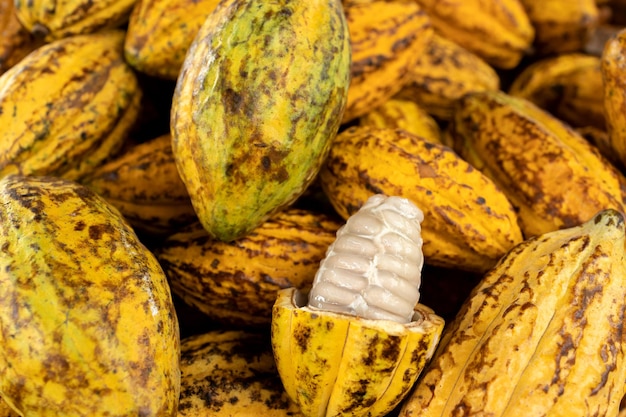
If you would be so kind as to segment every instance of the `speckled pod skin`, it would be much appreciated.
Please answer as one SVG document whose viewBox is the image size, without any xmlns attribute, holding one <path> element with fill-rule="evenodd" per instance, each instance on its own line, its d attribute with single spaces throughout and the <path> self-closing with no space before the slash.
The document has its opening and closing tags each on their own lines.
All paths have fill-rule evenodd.
<svg viewBox="0 0 626 417">
<path fill-rule="evenodd" d="M 200 28 L 209 15 L 215 8 L 219 0 L 139 0 L 134 8 L 129 20 L 124 49 L 127 62 L 137 70 L 152 76 L 172 80 L 176 80 L 179 74 L 187 52 Z"/>
<path fill-rule="evenodd" d="M 358 119 L 359 126 L 371 126 L 377 128 L 381 128 L 402 129 L 435 143 L 441 143 L 442 139 L 442 132 L 436 120 L 429 114 L 425 108 L 410 100 L 394 99 L 389 99 L 380 106 L 367 113 Z"/>
<path fill-rule="evenodd" d="M 520 225 L 526 238 L 562 228 L 579 225 L 593 217 L 598 211 L 613 208 L 623 212 L 622 191 L 623 175 L 578 133 L 558 119 L 524 99 L 511 96 L 502 92 L 481 92 L 467 95 L 461 100 L 449 130 L 455 151 L 476 168 L 492 179 L 507 196 L 519 214 Z"/>
<path fill-rule="evenodd" d="M 417 63 L 433 33 L 433 29 L 428 14 L 414 1 L 366 0 L 343 0 L 344 8 L 349 31 L 352 54 L 350 87 L 348 91 L 348 100 L 342 123 L 350 122 L 382 104 L 396 93 L 409 81 L 411 70 Z"/>
<path fill-rule="evenodd" d="M 187 417 L 259 416 L 267 417 L 304 417 L 297 406 L 288 397 L 282 385 L 276 368 L 269 338 L 266 333 L 237 330 L 222 331 L 216 330 L 186 338 L 181 341 L 181 393 L 178 417 Z"/>
<path fill-rule="evenodd" d="M 38 37 L 43 38 L 48 42 L 58 39 L 75 35 L 93 33 L 103 30 L 116 28 L 127 20 L 132 8 L 137 0 L 14 0 L 16 13 L 19 20 L 25 28 Z"/>
<path fill-rule="evenodd" d="M 41 41 L 37 40 L 22 26 L 14 12 L 14 0 L 0 0 L 0 75 L 7 70 L 40 45 Z"/>
<path fill-rule="evenodd" d="M 416 0 L 425 9 L 430 17 L 436 31 L 442 35 L 481 57 L 490 64 L 500 69 L 511 69 L 518 65 L 525 53 L 529 52 L 534 38 L 535 32 L 528 16 L 520 0 L 466 0 L 460 1 Z"/>
<path fill-rule="evenodd" d="M 80 182 L 85 185 L 114 205 L 131 225 L 139 232 L 153 235 L 166 236 L 176 233 L 182 228 L 198 220 L 185 187 L 181 180 L 176 167 L 171 146 L 171 136 L 166 134 L 129 148 L 126 152 L 96 168 Z"/>
<path fill-rule="evenodd" d="M 626 272 L 624 268 L 624 216 L 615 210 L 604 210 L 580 226 L 548 233 L 527 240 L 514 248 L 482 280 L 472 292 L 456 317 L 447 327 L 435 354 L 400 413 L 400 417 L 463 416 L 616 416 L 623 393 L 626 368 L 623 330 L 626 294 Z"/>
<path fill-rule="evenodd" d="M 173 98 L 171 121 L 174 154 L 181 177 L 187 188 L 198 217 L 210 235 L 222 241 L 231 241 L 248 233 L 277 211 L 293 202 L 314 179 L 337 132 L 346 105 L 350 70 L 350 53 L 349 34 L 340 0 L 309 0 L 262 2 L 247 0 L 227 0 L 219 4 L 200 30 L 186 57 Z"/>
<path fill-rule="evenodd" d="M 385 320 L 369 320 L 354 316 L 305 308 L 307 296 L 293 288 L 280 291 L 273 309 L 272 330 L 272 345 L 277 367 L 287 394 L 300 408 L 306 417 L 356 416 L 383 416 L 394 408 L 407 394 L 437 346 L 445 322 L 429 308 L 420 304 L 416 305 L 413 321 L 406 324 Z"/>
<path fill-rule="evenodd" d="M 483 272 L 492 267 L 503 254 L 516 244 L 522 241 L 517 215 L 504 193 L 496 187 L 495 183 L 448 148 L 402 130 L 380 129 L 364 126 L 347 129 L 337 136 L 325 165 L 320 173 L 320 182 L 332 205 L 344 219 L 355 213 L 371 195 L 378 193 L 408 198 L 424 212 L 424 221 L 422 225 L 423 251 L 426 262 L 435 265 L 472 271 Z"/>
<path fill-rule="evenodd" d="M 170 280 L 173 291 L 187 303 L 218 322 L 243 326 L 269 326 L 272 306 L 276 299 L 276 292 L 282 288 L 293 287 L 304 289 L 310 287 L 320 262 L 324 257 L 327 248 L 333 241 L 340 225 L 338 221 L 326 215 L 305 210 L 290 208 L 276 214 L 245 236 L 228 243 L 212 239 L 202 227 L 196 226 L 172 235 L 156 248 L 155 252 Z"/>
<path fill-rule="evenodd" d="M 0 178 L 9 174 L 36 175 L 48 175 L 77 180 L 119 150 L 137 118 L 141 97 L 141 91 L 134 73 L 124 60 L 122 49 L 124 35 L 123 31 L 111 31 L 62 39 L 42 46 L 30 54 L 9 70 L 0 76 L 0 146 Z"/>
<path fill-rule="evenodd" d="M 584 127 L 591 126 L 601 129 L 605 129 L 604 103 L 604 90 L 601 69 L 601 59 L 596 56 L 580 53 L 567 53 L 541 59 L 525 68 L 513 81 L 508 91 L 510 95 L 525 98 L 574 127 Z"/>
<path fill-rule="evenodd" d="M 626 29 L 623 29 L 615 36 L 606 42 L 601 58 L 602 62 L 601 67 L 604 86 L 604 104 L 607 127 L 609 135 L 609 147 L 617 156 L 623 165 L 626 165 Z"/>
<path fill-rule="evenodd" d="M 410 100 L 419 104 L 431 114 L 441 120 L 450 120 L 458 99 L 469 92 L 491 90 L 498 90 L 500 86 L 500 80 L 496 71 L 485 61 L 479 56 L 456 43 L 440 35 L 435 33 L 427 44 L 416 65 L 410 68 L 411 78 L 399 91 L 395 97 L 406 100 Z"/>
<path fill-rule="evenodd" d="M 88 189 L 71 181 L 50 177 L 7 176 L 0 181 L 0 344 L 0 390 L 4 399 L 24 416 L 175 416 L 180 388 L 179 351 L 179 328 L 166 277 L 156 259 L 141 243 L 135 234 L 114 208 Z"/>
<path fill-rule="evenodd" d="M 600 14 L 595 0 L 520 0 L 527 12 L 536 34 L 534 42 L 535 53 L 540 55 L 559 54 L 582 51 L 590 36 L 599 23 Z"/>
</svg>

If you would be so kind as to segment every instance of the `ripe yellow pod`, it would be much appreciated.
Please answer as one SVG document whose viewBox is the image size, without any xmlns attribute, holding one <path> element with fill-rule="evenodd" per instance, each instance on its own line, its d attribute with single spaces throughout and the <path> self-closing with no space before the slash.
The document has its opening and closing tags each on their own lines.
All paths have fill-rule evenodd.
<svg viewBox="0 0 626 417">
<path fill-rule="evenodd" d="M 341 228 L 320 264 L 309 294 L 301 292 L 294 288 L 281 290 L 274 306 L 272 320 L 272 346 L 278 370 L 286 392 L 306 416 L 332 417 L 337 416 L 382 416 L 394 409 L 407 394 L 436 348 L 445 322 L 430 309 L 419 303 L 419 290 L 423 263 L 421 225 L 424 218 L 422 211 L 407 199 L 396 196 L 373 195 Z"/>
<path fill-rule="evenodd" d="M 0 178 L 9 174 L 36 175 L 51 175 L 77 180 L 119 150 L 137 118 L 142 93 L 135 74 L 124 60 L 122 48 L 125 32 L 118 30 L 61 39 L 42 46 L 0 76 L 0 148 Z"/>
<path fill-rule="evenodd" d="M 216 7 L 218 0 L 138 0 L 129 19 L 124 46 L 125 57 L 128 63 L 134 68 L 149 75 L 175 81 L 180 72 L 186 53 L 202 25 L 209 15 Z"/>
<path fill-rule="evenodd" d="M 419 104 L 432 115 L 442 120 L 449 120 L 458 99 L 467 93 L 475 91 L 496 90 L 500 89 L 500 79 L 496 71 L 479 56 L 454 42 L 436 33 L 431 38 L 424 51 L 419 57 L 417 64 L 409 69 L 411 74 L 410 81 L 401 88 L 395 97 L 413 101 Z"/>
<path fill-rule="evenodd" d="M 622 29 L 619 33 L 608 40 L 602 53 L 602 74 L 604 86 L 604 106 L 610 147 L 623 165 L 626 165 L 626 62 L 626 29 Z"/>
<path fill-rule="evenodd" d="M 184 338 L 181 342 L 181 393 L 178 416 L 185 417 L 262 416 L 267 417 L 304 417 L 297 406 L 289 399 L 282 385 L 276 368 L 269 338 L 266 333 L 238 330 L 215 330 Z"/>
<path fill-rule="evenodd" d="M 94 33 L 98 31 L 117 28 L 127 20 L 132 8 L 137 0 L 100 0 L 96 1 L 86 0 L 71 0 L 67 1 L 47 0 L 15 0 L 15 9 L 18 19 L 27 30 L 36 36 L 48 42 L 58 39 L 75 35 Z"/>
<path fill-rule="evenodd" d="M 180 346 L 178 322 L 166 277 L 155 257 L 141 242 L 116 209 L 87 188 L 69 180 L 47 177 L 10 175 L 0 180 L 0 270 L 0 389 L 4 399 L 22 416 L 120 416 L 124 415 L 175 416 L 180 392 Z"/>
<path fill-rule="evenodd" d="M 326 215 L 305 210 L 289 208 L 277 214 L 245 236 L 229 243 L 211 239 L 208 234 L 199 224 L 172 235 L 156 248 L 155 252 L 170 280 L 172 291 L 189 305 L 203 312 L 217 322 L 247 326 L 267 326 L 271 319 L 271 309 L 279 289 L 290 287 L 305 289 L 311 285 L 318 264 L 340 225 L 337 221 Z"/>
<path fill-rule="evenodd" d="M 380 128 L 402 129 L 436 143 L 441 143 L 441 130 L 435 119 L 429 115 L 425 109 L 413 101 L 397 99 L 389 99 L 379 107 L 367 113 L 359 118 L 359 125 Z"/>
<path fill-rule="evenodd" d="M 551 232 L 529 239 L 512 249 L 475 287 L 457 316 L 446 328 L 433 358 L 400 411 L 400 417 L 434 417 L 458 415 L 505 416 L 616 416 L 624 390 L 626 367 L 623 330 L 626 293 L 626 275 L 624 253 L 624 216 L 615 210 L 604 210 L 581 225 Z"/>
<path fill-rule="evenodd" d="M 436 31 L 442 35 L 481 57 L 490 64 L 498 68 L 507 69 L 515 68 L 525 54 L 529 53 L 534 38 L 535 32 L 527 13 L 520 0 L 466 0 L 460 1 L 416 0 L 426 10 Z"/>
<path fill-rule="evenodd" d="M 176 168 L 171 145 L 171 136 L 166 134 L 131 147 L 120 155 L 101 165 L 80 181 L 116 207 L 136 231 L 148 234 L 164 236 L 176 233 L 180 228 L 197 221 L 189 196 Z"/>
<path fill-rule="evenodd" d="M 41 42 L 33 36 L 22 26 L 14 12 L 14 0 L 0 0 L 0 75 L 18 62 L 33 50 L 40 46 Z"/>
<path fill-rule="evenodd" d="M 518 213 L 523 233 L 528 237 L 563 228 L 576 226 L 590 219 L 599 211 L 610 208 L 623 211 L 622 193 L 623 175 L 601 155 L 599 151 L 570 127 L 525 99 L 513 97 L 503 92 L 485 92 L 471 94 L 462 98 L 450 128 L 454 148 L 459 155 L 490 178 L 506 194 Z"/>
<path fill-rule="evenodd" d="M 527 99 L 562 120 L 575 127 L 582 127 L 593 126 L 601 129 L 605 129 L 604 102 L 604 93 L 601 69 L 601 59 L 596 56 L 580 53 L 567 53 L 551 57 L 544 58 L 526 67 L 513 81 L 508 91 L 510 95 Z"/>
<path fill-rule="evenodd" d="M 396 93 L 409 79 L 410 69 L 415 66 L 433 32 L 430 20 L 425 12 L 416 2 L 376 0 L 358 1 L 349 0 L 343 2 L 345 14 L 350 34 L 350 42 L 352 54 L 351 77 L 346 109 L 341 123 L 346 123 L 359 117 L 382 104 Z"/>
<path fill-rule="evenodd" d="M 429 264 L 482 272 L 492 267 L 503 254 L 522 240 L 517 215 L 505 194 L 485 175 L 458 156 L 448 147 L 431 142 L 402 130 L 380 129 L 363 126 L 346 129 L 337 136 L 325 165 L 320 173 L 320 182 L 330 201 L 340 215 L 345 219 L 358 210 L 372 194 L 380 193 L 408 198 L 421 208 L 425 215 L 422 231 L 424 239 L 424 256 Z"/>
<path fill-rule="evenodd" d="M 599 22 L 599 11 L 595 0 L 520 0 L 528 14 L 536 33 L 534 45 L 537 54 L 543 55 L 554 54 L 559 54 L 582 51 L 587 41 Z"/>
</svg>

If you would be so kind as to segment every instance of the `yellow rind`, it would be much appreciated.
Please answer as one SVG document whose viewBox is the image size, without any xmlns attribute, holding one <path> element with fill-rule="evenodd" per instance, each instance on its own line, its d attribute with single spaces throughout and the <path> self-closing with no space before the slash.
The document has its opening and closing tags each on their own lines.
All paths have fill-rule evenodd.
<svg viewBox="0 0 626 417">
<path fill-rule="evenodd" d="M 197 218 L 185 187 L 181 180 L 176 167 L 171 146 L 171 136 L 166 134 L 132 147 L 117 157 L 101 165 L 80 181 L 115 206 L 136 230 L 150 234 L 171 235 L 178 232 L 180 228 L 193 223 Z"/>
<path fill-rule="evenodd" d="M 530 52 L 535 33 L 534 29 L 526 12 L 519 0 L 466 0 L 460 1 L 416 0 L 427 12 L 437 33 L 478 55 L 491 65 L 503 69 L 511 69 L 518 65 L 524 55 Z"/>
<path fill-rule="evenodd" d="M 482 280 L 472 292 L 456 317 L 445 330 L 436 353 L 400 412 L 400 417 L 425 417 L 463 414 L 502 416 L 580 416 L 617 415 L 626 376 L 626 364 L 624 360 L 623 333 L 626 292 L 626 272 L 624 268 L 624 217 L 615 210 L 605 210 L 582 225 L 549 233 L 529 239 L 511 250 Z"/>
<path fill-rule="evenodd" d="M 417 304 L 413 322 L 404 324 L 383 320 L 369 320 L 347 315 L 321 311 L 304 307 L 306 297 L 294 288 L 280 290 L 273 309 L 272 332 L 272 344 L 277 367 L 286 390 L 292 400 L 299 405 L 305 416 L 382 416 L 391 411 L 407 394 L 423 368 L 434 352 L 444 325 L 443 320 L 427 307 Z"/>
<path fill-rule="evenodd" d="M 542 59 L 531 64 L 515 77 L 508 91 L 510 95 L 526 99 L 560 119 L 575 127 L 593 126 L 601 129 L 605 129 L 604 104 L 604 94 L 601 67 L 601 61 L 600 57 L 579 53 L 568 53 Z"/>
<path fill-rule="evenodd" d="M 141 92 L 136 76 L 123 59 L 122 48 L 124 33 L 120 31 L 111 31 L 62 39 L 45 45 L 34 51 L 0 77 L 0 124 L 3 128 L 0 132 L 0 178 L 9 174 L 36 175 L 50 175 L 77 180 L 119 150 L 138 116 L 141 97 Z"/>
<path fill-rule="evenodd" d="M 130 65 L 139 71 L 152 76 L 172 80 L 176 80 L 180 72 L 186 53 L 205 20 L 216 7 L 219 0 L 138 0 L 129 19 L 124 46 L 125 58 Z"/>
<path fill-rule="evenodd" d="M 361 126 L 369 126 L 377 128 L 381 128 L 402 129 L 435 143 L 441 143 L 441 130 L 437 122 L 428 113 L 425 109 L 413 101 L 397 99 L 389 99 L 380 106 L 360 117 L 357 123 Z"/>
<path fill-rule="evenodd" d="M 442 120 L 450 120 L 456 103 L 458 99 L 469 92 L 491 90 L 498 90 L 500 86 L 500 79 L 496 71 L 486 62 L 482 58 L 456 43 L 436 33 L 430 39 L 424 51 L 420 56 L 417 64 L 410 69 L 411 74 L 410 81 L 403 86 L 395 97 L 413 101 L 419 104 L 432 115 Z"/>
<path fill-rule="evenodd" d="M 34 38 L 21 24 L 18 20 L 14 12 L 14 0 L 0 0 L 0 75 L 17 63 L 29 53 L 38 47 L 42 42 Z"/>
<path fill-rule="evenodd" d="M 449 148 L 401 130 L 379 129 L 364 126 L 347 129 L 338 135 L 319 177 L 324 191 L 337 212 L 345 219 L 357 211 L 371 195 L 379 193 L 408 198 L 424 212 L 425 219 L 421 226 L 424 243 L 422 248 L 426 262 L 434 265 L 483 272 L 493 266 L 499 258 L 522 239 L 517 216 L 505 194 L 485 175 L 462 159 Z"/>
<path fill-rule="evenodd" d="M 476 168 L 493 180 L 516 208 L 524 235 L 528 237 L 563 228 L 579 225 L 593 217 L 599 211 L 610 208 L 624 212 L 621 185 L 624 176 L 601 155 L 599 151 L 571 128 L 525 99 L 517 98 L 501 92 L 484 92 L 466 95 L 461 101 L 450 129 L 455 151 Z"/>
<path fill-rule="evenodd" d="M 429 18 L 425 12 L 415 2 L 375 0 L 365 1 L 344 1 L 344 10 L 350 34 L 350 42 L 352 53 L 351 78 L 346 108 L 342 123 L 350 122 L 382 104 L 396 93 L 409 81 L 411 68 L 415 67 L 433 33 Z"/>
<path fill-rule="evenodd" d="M 175 416 L 180 388 L 179 351 L 179 327 L 166 277 L 153 254 L 143 245 L 115 208 L 86 188 L 68 180 L 49 177 L 6 176 L 0 182 L 0 288 L 0 390 L 4 399 L 24 416 L 112 416 L 145 415 Z"/>
<path fill-rule="evenodd" d="M 181 417 L 246 416 L 280 417 L 303 417 L 298 408 L 288 397 L 281 383 L 273 357 L 270 340 L 266 332 L 261 333 L 239 330 L 214 330 L 185 338 L 181 342 L 181 392 L 180 403 L 177 415 Z"/>
<path fill-rule="evenodd" d="M 590 35 L 599 23 L 599 11 L 595 0 L 520 0 L 524 7 L 535 30 L 535 39 L 533 45 L 537 55 L 559 54 L 582 51 Z"/>
<path fill-rule="evenodd" d="M 295 287 L 304 289 L 309 287 L 329 245 L 333 242 L 340 223 L 327 215 L 299 209 L 291 208 L 281 211 L 245 236 L 229 243 L 214 240 L 198 225 L 170 236 L 154 251 L 169 277 L 172 291 L 188 304 L 203 312 L 217 322 L 247 326 L 268 326 L 271 319 L 271 309 L 280 288 Z"/>
<path fill-rule="evenodd" d="M 130 13 L 137 0 L 71 0 L 67 1 L 49 0 L 15 0 L 15 9 L 18 19 L 25 28 L 38 37 L 44 38 L 46 42 L 77 35 L 93 33 L 104 30 L 117 28 L 128 19 Z"/>
<path fill-rule="evenodd" d="M 610 141 L 609 145 L 623 165 L 626 165 L 626 29 L 624 29 L 606 42 L 602 55 L 602 74 L 604 86 L 604 107 L 608 133 Z"/>
<path fill-rule="evenodd" d="M 292 203 L 314 179 L 338 130 L 346 103 L 350 76 L 350 53 L 349 34 L 340 0 L 311 0 L 260 2 L 229 0 L 220 3 L 203 25 L 188 52 L 173 97 L 171 120 L 174 153 L 178 169 L 186 186 L 199 219 L 211 236 L 223 241 L 231 241 L 244 236 L 272 215 Z"/>
</svg>

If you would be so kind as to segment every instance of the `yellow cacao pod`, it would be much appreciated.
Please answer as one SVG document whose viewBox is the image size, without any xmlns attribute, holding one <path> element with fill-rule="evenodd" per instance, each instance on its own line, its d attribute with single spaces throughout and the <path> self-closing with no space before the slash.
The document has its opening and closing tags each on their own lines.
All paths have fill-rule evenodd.
<svg viewBox="0 0 626 417">
<path fill-rule="evenodd" d="M 351 78 L 346 107 L 342 123 L 346 123 L 359 117 L 382 104 L 396 93 L 409 79 L 410 69 L 417 65 L 417 62 L 433 32 L 428 16 L 422 8 L 415 2 L 375 0 L 365 1 L 344 1 L 344 10 L 350 34 L 350 42 L 352 54 Z"/>
<path fill-rule="evenodd" d="M 482 58 L 456 43 L 440 35 L 435 33 L 430 39 L 423 53 L 419 56 L 417 64 L 409 69 L 411 74 L 410 81 L 401 88 L 396 96 L 401 99 L 413 101 L 419 104 L 432 115 L 442 120 L 450 120 L 457 100 L 467 93 L 475 91 L 496 90 L 500 89 L 500 79 L 496 71 L 486 62 Z"/>
<path fill-rule="evenodd" d="M 172 80 L 176 80 L 180 72 L 186 53 L 202 25 L 209 15 L 216 7 L 218 0 L 138 0 L 130 17 L 124 45 L 125 58 L 132 67 L 151 76 Z"/>
<path fill-rule="evenodd" d="M 199 224 L 171 236 L 154 250 L 170 280 L 172 291 L 188 304 L 201 311 L 218 322 L 248 326 L 270 325 L 271 311 L 278 290 L 289 287 L 306 288 L 310 286 L 320 261 L 340 225 L 336 220 L 324 214 L 292 208 L 281 211 L 245 236 L 229 243 L 213 240 Z"/>
<path fill-rule="evenodd" d="M 444 325 L 444 321 L 428 307 L 417 304 L 411 323 L 403 324 L 388 320 L 365 319 L 350 315 L 310 309 L 306 305 L 306 295 L 292 288 L 280 291 L 273 309 L 272 329 L 272 345 L 277 367 L 286 391 L 306 416 L 382 416 L 393 410 L 406 392 L 411 387 L 434 352 Z"/>
<path fill-rule="evenodd" d="M 604 210 L 581 225 L 548 233 L 529 239 L 512 249 L 477 285 L 456 317 L 446 328 L 434 356 L 399 413 L 401 417 L 418 417 L 465 415 L 500 416 L 617 416 L 626 376 L 626 367 L 623 330 L 626 293 L 626 274 L 624 258 L 624 219 L 622 214 L 614 210 Z"/>
<path fill-rule="evenodd" d="M 484 92 L 470 94 L 461 99 L 453 120 L 449 127 L 456 152 L 476 168 L 493 180 L 516 208 L 524 236 L 529 237 L 562 228 L 576 226 L 586 221 L 599 211 L 610 208 L 623 211 L 621 184 L 624 176 L 601 155 L 599 151 L 570 127 L 525 99 L 513 97 L 503 92 Z"/>
<path fill-rule="evenodd" d="M 605 129 L 604 102 L 604 94 L 601 67 L 601 59 L 595 56 L 579 53 L 568 53 L 539 60 L 525 68 L 513 81 L 508 91 L 510 95 L 527 99 L 562 120 L 575 127 L 582 127 L 593 126 L 601 129 Z"/>
<path fill-rule="evenodd" d="M 440 34 L 481 57 L 490 64 L 498 68 L 511 69 L 518 65 L 524 55 L 529 53 L 534 37 L 535 32 L 527 13 L 520 0 L 466 0 L 460 1 L 416 0 L 426 10 L 436 31 Z"/>
<path fill-rule="evenodd" d="M 40 47 L 0 76 L 0 124 L 3 128 L 0 132 L 0 178 L 9 174 L 57 176 L 77 180 L 119 150 L 138 116 L 141 94 L 141 90 L 134 72 L 124 61 L 122 47 L 124 32 L 112 31 L 60 39 Z"/>
<path fill-rule="evenodd" d="M 17 63 L 29 53 L 42 44 L 24 28 L 19 21 L 14 11 L 14 0 L 0 0 L 0 75 Z"/>
<path fill-rule="evenodd" d="M 115 206 L 137 232 L 163 236 L 173 234 L 181 228 L 198 220 L 185 187 L 181 180 L 176 167 L 171 145 L 171 136 L 166 134 L 130 148 L 117 157 L 101 165 L 80 181 Z"/>
<path fill-rule="evenodd" d="M 534 43 L 535 53 L 540 55 L 559 54 L 582 51 L 586 43 L 599 21 L 599 11 L 595 0 L 520 0 L 524 7 L 535 30 L 535 38 Z"/>
<path fill-rule="evenodd" d="M 484 271 L 493 266 L 499 258 L 522 239 L 517 216 L 504 193 L 498 189 L 493 181 L 462 159 L 446 146 L 431 142 L 402 130 L 378 129 L 364 126 L 349 128 L 338 135 L 320 175 L 321 185 L 335 209 L 345 219 L 358 210 L 370 196 L 377 193 L 404 197 L 410 200 L 424 212 L 425 219 L 422 225 L 424 242 L 423 251 L 426 262 L 434 265 L 455 267 L 472 271 Z"/>
<path fill-rule="evenodd" d="M 93 416 L 134 415 L 175 416 L 180 392 L 179 347 L 179 327 L 166 277 L 155 257 L 141 242 L 116 209 L 87 188 L 69 180 L 47 177 L 9 175 L 0 180 L 0 270 L 0 389 L 3 398 L 22 416 Z"/>
<path fill-rule="evenodd" d="M 358 121 L 360 126 L 368 126 L 379 128 L 402 129 L 435 143 L 441 143 L 442 139 L 441 137 L 442 133 L 437 121 L 432 117 L 428 113 L 425 109 L 413 101 L 397 99 L 390 99 L 377 108 L 360 117 Z"/>
<path fill-rule="evenodd" d="M 626 165 L 626 51 L 626 28 L 607 41 L 601 57 L 602 61 L 601 67 L 604 87 L 604 106 L 610 147 L 623 166 Z"/>
<path fill-rule="evenodd" d="M 215 330 L 184 338 L 181 342 L 181 395 L 178 416 L 183 417 L 259 416 L 274 417 L 303 417 L 298 408 L 288 397 L 281 383 L 276 367 L 269 338 L 266 333 L 237 330 Z"/>
<path fill-rule="evenodd" d="M 55 0 L 14 0 L 16 15 L 23 26 L 31 33 L 47 42 L 57 39 L 76 35 L 93 33 L 103 30 L 117 28 L 127 20 L 132 8 L 137 0 L 100 0 L 96 1 L 84 0 L 59 1 Z"/>
</svg>

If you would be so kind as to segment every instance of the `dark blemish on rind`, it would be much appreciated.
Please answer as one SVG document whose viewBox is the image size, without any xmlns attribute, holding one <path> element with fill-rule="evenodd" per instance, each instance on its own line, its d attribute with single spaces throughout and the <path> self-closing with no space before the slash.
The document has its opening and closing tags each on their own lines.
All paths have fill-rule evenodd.
<svg viewBox="0 0 626 417">
<path fill-rule="evenodd" d="M 301 349 L 302 353 L 306 352 L 309 342 L 311 335 L 311 329 L 308 327 L 298 327 L 294 332 L 294 337 L 299 348 Z"/>
<path fill-rule="evenodd" d="M 477 204 L 481 205 L 485 204 L 486 200 L 482 197 L 478 197 L 476 200 Z"/>
<path fill-rule="evenodd" d="M 76 231 L 83 231 L 86 226 L 85 222 L 82 219 L 75 224 L 74 229 Z"/>
</svg>

